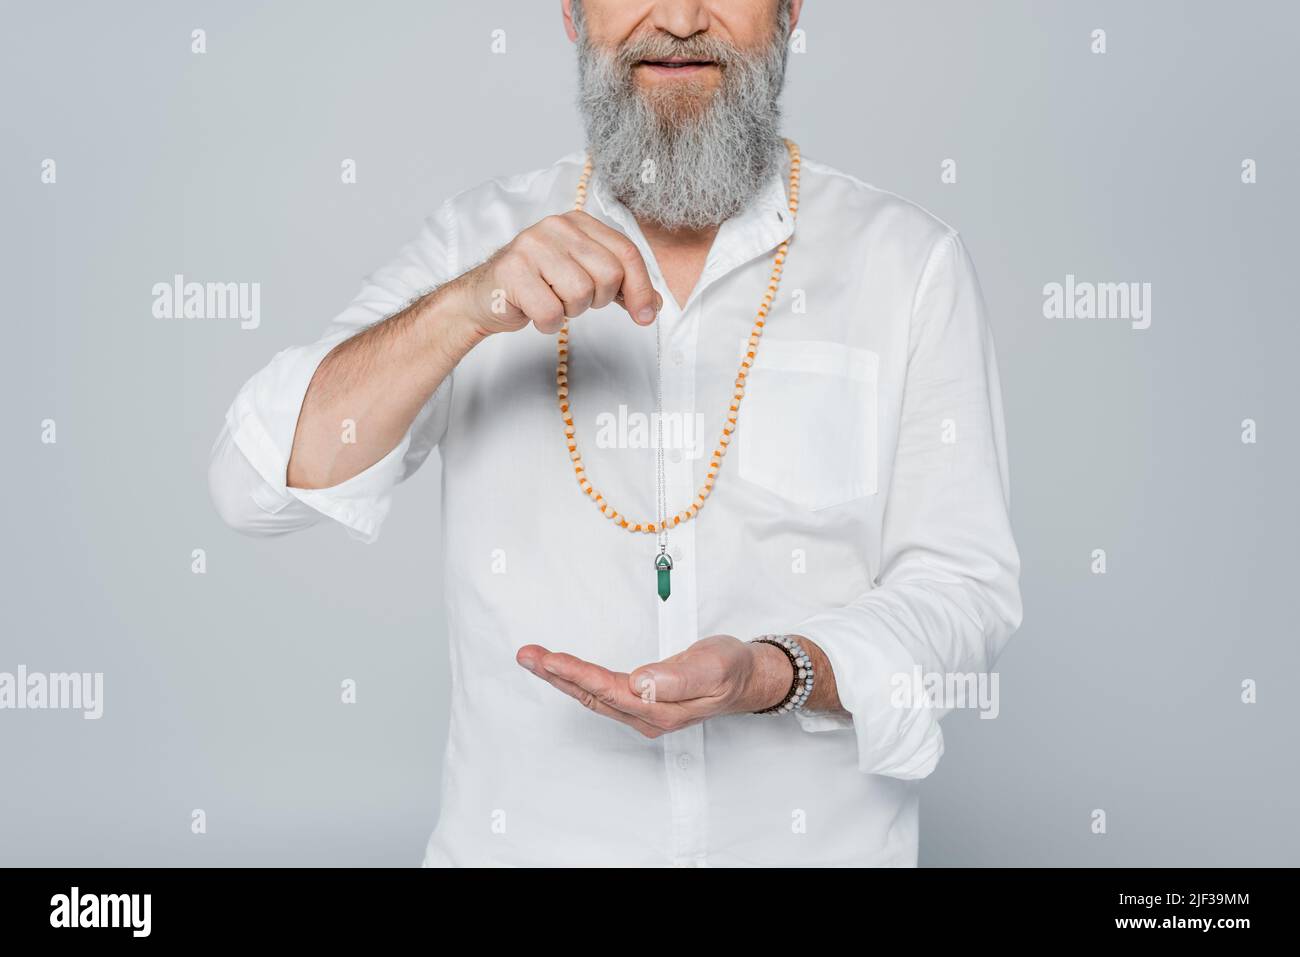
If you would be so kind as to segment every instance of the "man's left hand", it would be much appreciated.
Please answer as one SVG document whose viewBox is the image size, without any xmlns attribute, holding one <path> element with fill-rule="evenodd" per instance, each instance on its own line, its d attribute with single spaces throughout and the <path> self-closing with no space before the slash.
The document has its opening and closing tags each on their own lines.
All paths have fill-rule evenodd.
<svg viewBox="0 0 1300 957">
<path fill-rule="evenodd" d="M 552 652 L 538 645 L 526 645 L 517 652 L 517 663 L 595 712 L 628 725 L 651 739 L 719 715 L 760 711 L 779 703 L 789 691 L 793 678 L 792 664 L 782 651 L 770 644 L 745 642 L 728 635 L 716 635 L 699 640 L 683 652 L 656 663 L 641 666 L 629 674 L 612 671 L 565 653 Z"/>
</svg>

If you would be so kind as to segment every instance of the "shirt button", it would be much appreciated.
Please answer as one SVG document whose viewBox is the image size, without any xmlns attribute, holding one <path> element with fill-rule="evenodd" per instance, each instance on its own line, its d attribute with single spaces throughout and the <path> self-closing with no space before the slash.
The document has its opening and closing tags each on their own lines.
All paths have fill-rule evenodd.
<svg viewBox="0 0 1300 957">
<path fill-rule="evenodd" d="M 688 753 L 680 753 L 677 758 L 677 766 L 682 771 L 688 771 L 692 762 L 692 756 Z"/>
<path fill-rule="evenodd" d="M 671 359 L 674 364 L 679 366 L 683 364 L 685 359 L 684 353 L 679 349 L 673 349 L 671 353 Z"/>
<path fill-rule="evenodd" d="M 680 449 L 673 448 L 675 449 L 670 450 L 669 455 L 670 460 L 675 464 L 682 462 L 682 453 Z"/>
</svg>

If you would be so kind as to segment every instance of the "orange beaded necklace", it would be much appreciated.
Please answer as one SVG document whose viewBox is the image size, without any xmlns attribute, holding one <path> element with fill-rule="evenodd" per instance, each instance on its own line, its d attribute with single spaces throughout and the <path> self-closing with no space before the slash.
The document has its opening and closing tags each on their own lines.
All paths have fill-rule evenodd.
<svg viewBox="0 0 1300 957">
<path fill-rule="evenodd" d="M 588 479 L 576 439 L 576 430 L 570 407 L 568 381 L 568 359 L 569 325 L 566 317 L 557 336 L 557 393 L 568 449 L 578 483 L 583 493 L 592 499 L 602 514 L 618 526 L 631 532 L 656 533 L 659 537 L 660 551 L 655 560 L 659 596 L 666 601 L 670 592 L 670 573 L 674 564 L 666 552 L 666 530 L 695 517 L 712 491 L 721 463 L 736 427 L 747 375 L 754 361 L 764 325 L 779 286 L 789 241 L 785 240 L 779 246 L 774 257 L 772 273 L 735 379 L 735 389 L 718 444 L 712 454 L 705 480 L 692 503 L 684 510 L 670 517 L 663 503 L 662 470 L 662 409 L 659 410 L 657 452 L 660 468 L 659 515 L 654 522 L 633 522 L 613 507 Z M 792 218 L 797 217 L 800 164 L 800 150 L 792 140 L 785 141 L 790 160 L 788 191 L 789 210 Z M 588 156 L 576 192 L 574 210 L 583 210 L 593 166 Z"/>
</svg>

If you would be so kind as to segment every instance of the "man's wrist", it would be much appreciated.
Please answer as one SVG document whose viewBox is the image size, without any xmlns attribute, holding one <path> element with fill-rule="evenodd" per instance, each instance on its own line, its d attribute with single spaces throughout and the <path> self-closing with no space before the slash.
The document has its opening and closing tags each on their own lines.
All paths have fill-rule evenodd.
<svg viewBox="0 0 1300 957">
<path fill-rule="evenodd" d="M 781 649 L 767 642 L 749 642 L 748 646 L 755 658 L 751 678 L 751 689 L 746 702 L 746 711 L 758 712 L 775 706 L 785 699 L 790 690 L 795 674 L 791 660 Z"/>
<path fill-rule="evenodd" d="M 464 276 L 460 277 L 429 293 L 420 304 L 417 320 L 422 326 L 425 340 L 431 348 L 443 351 L 453 362 L 458 361 L 489 334 L 478 325 L 475 319 L 473 297 Z"/>
</svg>

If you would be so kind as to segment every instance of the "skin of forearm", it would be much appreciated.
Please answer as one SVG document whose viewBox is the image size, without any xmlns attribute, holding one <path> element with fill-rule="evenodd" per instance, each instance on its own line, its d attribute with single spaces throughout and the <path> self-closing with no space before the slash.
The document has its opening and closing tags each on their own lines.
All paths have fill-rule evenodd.
<svg viewBox="0 0 1300 957">
<path fill-rule="evenodd" d="M 320 363 L 310 383 L 300 411 L 287 470 L 287 485 L 304 490 L 336 486 L 376 463 L 397 446 L 421 408 L 458 363 L 485 335 L 468 317 L 464 284 L 456 279 L 413 302 L 403 310 L 340 343 Z"/>
</svg>

